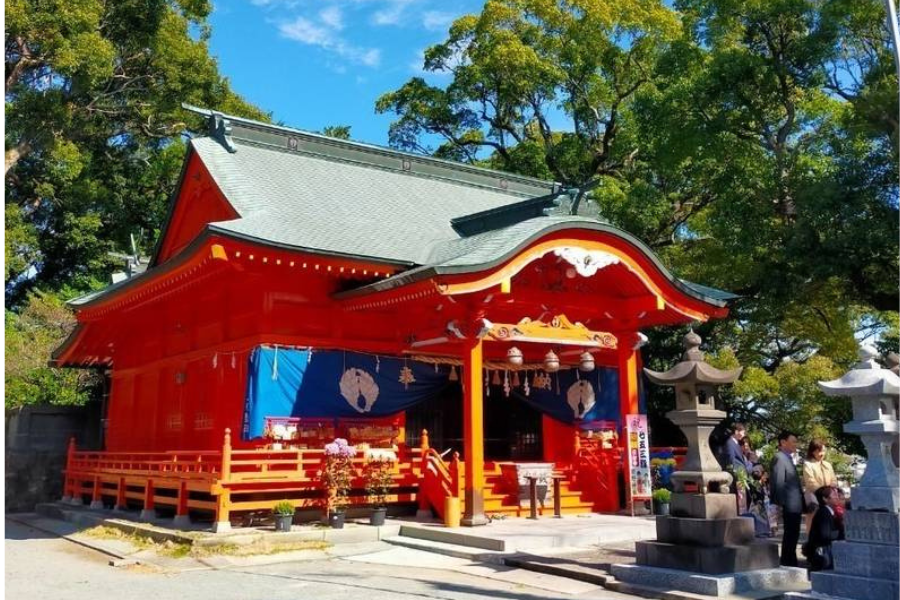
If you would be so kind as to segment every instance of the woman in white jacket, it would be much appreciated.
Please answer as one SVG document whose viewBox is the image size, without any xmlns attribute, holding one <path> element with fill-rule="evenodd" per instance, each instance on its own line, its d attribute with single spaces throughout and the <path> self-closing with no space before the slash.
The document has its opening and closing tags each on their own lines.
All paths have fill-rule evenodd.
<svg viewBox="0 0 900 600">
<path fill-rule="evenodd" d="M 802 483 L 807 510 L 805 519 L 807 535 L 809 534 L 810 524 L 818 506 L 815 494 L 816 490 L 824 486 L 836 487 L 837 483 L 832 465 L 824 459 L 826 451 L 824 442 L 815 439 L 810 442 L 803 466 Z"/>
</svg>

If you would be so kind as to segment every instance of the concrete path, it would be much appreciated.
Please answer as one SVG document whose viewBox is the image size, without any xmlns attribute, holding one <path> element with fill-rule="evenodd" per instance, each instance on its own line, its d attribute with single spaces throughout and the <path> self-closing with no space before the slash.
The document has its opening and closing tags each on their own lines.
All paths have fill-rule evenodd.
<svg viewBox="0 0 900 600">
<path fill-rule="evenodd" d="M 592 514 L 566 516 L 562 518 L 543 517 L 537 520 L 511 518 L 492 522 L 487 525 L 478 527 L 448 529 L 437 523 L 403 523 L 403 529 L 414 528 L 460 534 L 473 538 L 483 538 L 501 541 L 503 551 L 541 551 L 553 548 L 590 548 L 656 538 L 655 518 Z"/>
<path fill-rule="evenodd" d="M 117 568 L 107 566 L 110 557 L 56 536 L 6 519 L 6 597 L 78 600 L 115 599 L 179 598 L 185 600 L 256 600 L 294 600 L 307 597 L 328 600 L 356 596 L 369 600 L 407 600 L 414 599 L 467 600 L 475 598 L 554 600 L 567 598 L 623 600 L 632 597 L 602 589 L 594 585 L 510 568 L 475 564 L 376 542 L 328 549 L 342 554 L 272 562 L 272 557 L 225 557 L 190 570 L 171 569 L 168 562 Z"/>
</svg>

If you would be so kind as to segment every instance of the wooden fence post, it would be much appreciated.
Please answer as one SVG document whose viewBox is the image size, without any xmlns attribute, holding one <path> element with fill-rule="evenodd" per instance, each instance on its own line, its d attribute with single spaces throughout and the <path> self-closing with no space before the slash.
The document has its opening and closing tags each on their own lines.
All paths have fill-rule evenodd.
<svg viewBox="0 0 900 600">
<path fill-rule="evenodd" d="M 150 477 L 146 479 L 145 486 L 142 512 L 140 514 L 139 519 L 143 521 L 150 521 L 155 520 L 156 516 L 155 505 L 155 489 L 153 481 Z"/>
<path fill-rule="evenodd" d="M 116 499 L 114 510 L 120 511 L 124 511 L 127 506 L 126 493 L 126 481 L 124 477 L 119 477 L 118 481 Z"/>
<path fill-rule="evenodd" d="M 450 465 L 451 483 L 452 487 L 451 489 L 454 496 L 461 499 L 462 491 L 462 481 L 460 477 L 460 457 L 459 452 L 454 451 L 452 457 Z"/>
<path fill-rule="evenodd" d="M 423 429 L 421 433 L 420 444 L 420 451 L 421 453 L 419 485 L 417 494 L 418 502 L 418 512 L 417 516 L 423 516 L 427 513 L 430 518 L 431 513 L 426 495 L 425 484 L 428 469 L 429 441 L 427 429 Z"/>
<path fill-rule="evenodd" d="M 176 512 L 173 522 L 173 526 L 178 527 L 184 527 L 189 526 L 191 522 L 189 516 L 188 508 L 189 492 L 187 488 L 187 482 L 183 480 L 180 482 L 177 499 Z"/>
<path fill-rule="evenodd" d="M 217 484 L 218 492 L 216 504 L 216 515 L 213 527 L 213 531 L 217 533 L 231 530 L 230 521 L 230 492 L 226 485 L 230 478 L 231 466 L 231 429 L 226 427 L 224 435 L 222 450 L 220 476 L 219 480 Z"/>
<path fill-rule="evenodd" d="M 89 507 L 92 509 L 103 509 L 104 507 L 102 500 L 102 481 L 100 475 L 98 474 L 93 477 L 92 499 Z"/>
</svg>

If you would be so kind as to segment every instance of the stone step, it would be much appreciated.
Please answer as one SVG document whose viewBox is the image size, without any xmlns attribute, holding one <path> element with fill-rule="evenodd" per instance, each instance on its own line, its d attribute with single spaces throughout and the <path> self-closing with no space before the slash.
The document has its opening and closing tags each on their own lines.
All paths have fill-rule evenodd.
<svg viewBox="0 0 900 600">
<path fill-rule="evenodd" d="M 659 590 L 674 590 L 718 598 L 728 598 L 734 596 L 745 598 L 780 598 L 785 592 L 809 590 L 809 586 L 805 569 L 782 567 L 715 575 L 709 575 L 689 571 L 633 565 L 612 565 L 611 572 L 615 580 L 629 585 L 615 587 L 608 584 L 609 589 L 635 594 L 631 588 L 635 586 Z"/>
<path fill-rule="evenodd" d="M 832 544 L 832 552 L 834 560 L 834 572 L 878 579 L 888 579 L 896 581 L 900 578 L 900 556 L 896 548 L 877 544 L 843 541 L 837 541 Z"/>
<path fill-rule="evenodd" d="M 900 584 L 897 579 L 883 579 L 863 577 L 830 571 L 811 572 L 813 592 L 820 594 L 824 594 L 852 600 L 880 600 L 895 599 L 900 597 Z M 895 554 L 894 560 L 898 559 Z"/>
<path fill-rule="evenodd" d="M 495 564 L 503 564 L 503 559 L 508 553 L 500 551 L 427 539 L 412 537 L 405 535 L 399 535 L 382 539 L 388 543 L 394 545 L 447 556 L 466 559 L 475 562 L 485 562 Z"/>
<path fill-rule="evenodd" d="M 403 525 L 400 530 L 399 536 L 472 548 L 500 552 L 507 551 L 506 542 L 502 540 L 479 536 L 446 528 Z"/>
</svg>

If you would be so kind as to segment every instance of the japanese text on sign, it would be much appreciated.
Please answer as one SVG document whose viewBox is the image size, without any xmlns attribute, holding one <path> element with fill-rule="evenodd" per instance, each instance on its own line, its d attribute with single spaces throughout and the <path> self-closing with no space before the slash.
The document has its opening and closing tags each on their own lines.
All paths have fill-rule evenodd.
<svg viewBox="0 0 900 600">
<path fill-rule="evenodd" d="M 627 416 L 627 438 L 632 498 L 649 498 L 651 494 L 650 449 L 646 415 L 634 414 Z"/>
</svg>

